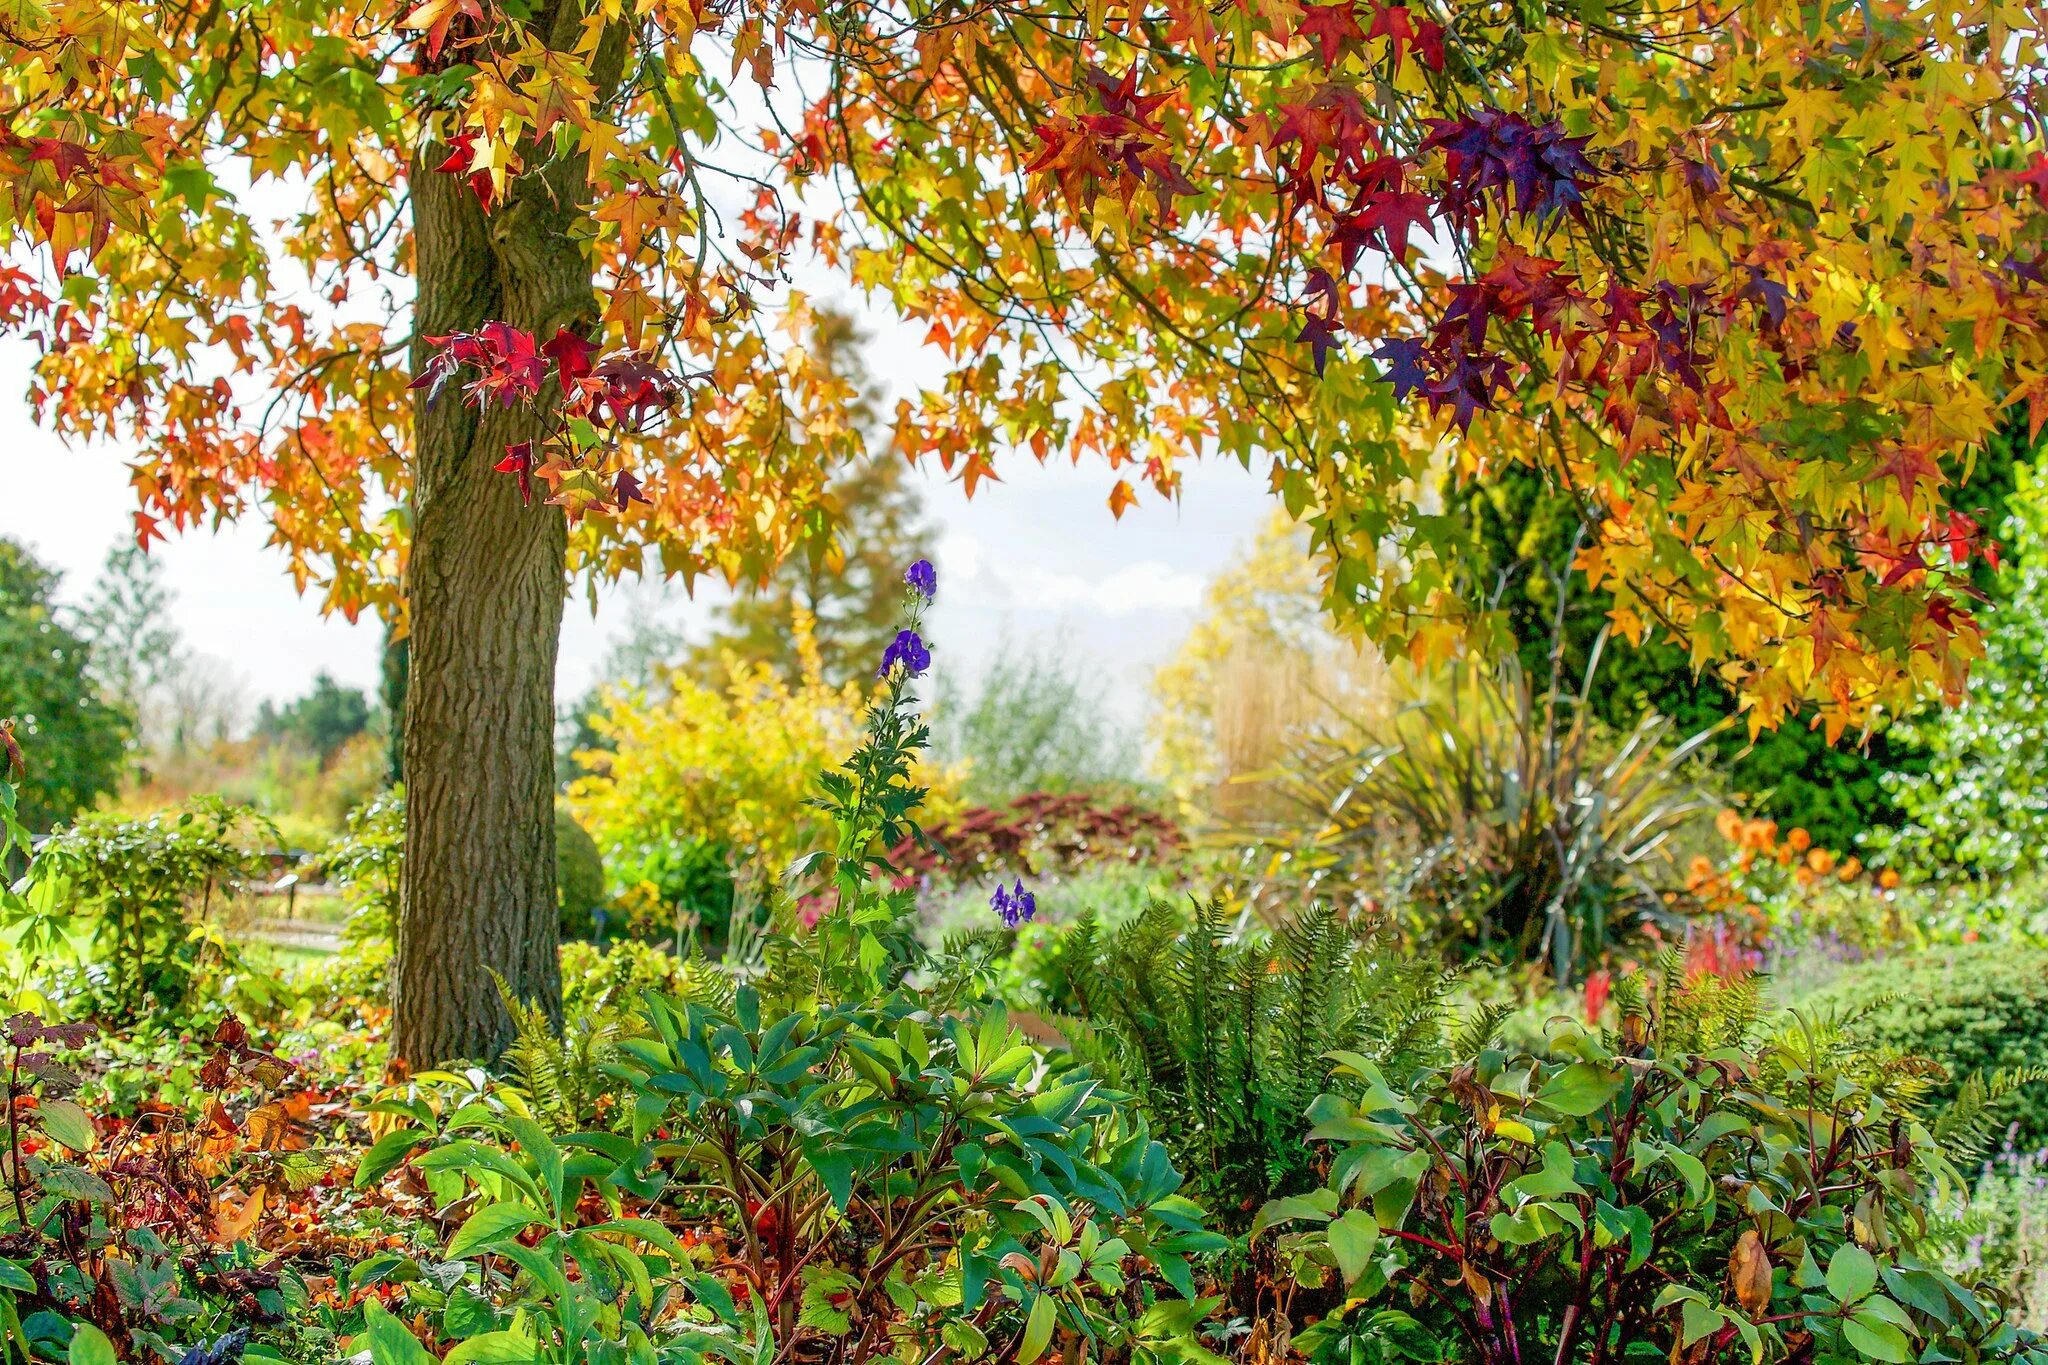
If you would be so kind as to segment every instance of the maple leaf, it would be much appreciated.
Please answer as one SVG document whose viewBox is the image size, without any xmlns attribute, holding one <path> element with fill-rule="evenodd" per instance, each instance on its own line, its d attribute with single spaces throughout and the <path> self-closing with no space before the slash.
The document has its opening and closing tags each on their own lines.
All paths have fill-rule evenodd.
<svg viewBox="0 0 2048 1365">
<path fill-rule="evenodd" d="M 1311 314 L 1306 317 L 1303 328 L 1296 338 L 1297 342 L 1307 342 L 1311 347 L 1315 369 L 1318 376 L 1323 375 L 1329 352 L 1341 345 L 1342 325 L 1335 319 Z"/>
<path fill-rule="evenodd" d="M 1586 184 L 1598 174 L 1584 153 L 1590 137 L 1568 135 L 1558 120 L 1537 124 L 1519 114 L 1481 108 L 1457 119 L 1435 119 L 1420 149 L 1445 151 L 1446 205 L 1469 218 L 1489 196 L 1501 207 L 1544 222 L 1563 212 L 1579 213 Z"/>
<path fill-rule="evenodd" d="M 1350 210 L 1337 216 L 1329 240 L 1340 249 L 1345 274 L 1351 272 L 1364 248 L 1378 243 L 1393 259 L 1404 259 L 1407 253 L 1411 229 L 1429 230 L 1434 204 L 1426 195 L 1401 190 L 1397 180 L 1393 188 L 1361 193 Z"/>
<path fill-rule="evenodd" d="M 452 135 L 449 139 L 450 154 L 434 168 L 437 172 L 447 174 L 461 174 L 467 172 L 475 160 L 477 139 L 482 135 L 478 130 L 471 129 Z"/>
<path fill-rule="evenodd" d="M 642 492 L 642 484 L 630 471 L 621 469 L 614 479 L 613 498 L 616 510 L 622 513 L 635 503 L 651 505 L 651 500 Z"/>
<path fill-rule="evenodd" d="M 1946 635 L 1954 635 L 1963 627 L 1976 627 L 1976 619 L 1972 613 L 1957 610 L 1954 603 L 1943 594 L 1935 593 L 1928 598 L 1924 610 L 1927 619 Z"/>
<path fill-rule="evenodd" d="M 1360 28 L 1351 0 L 1335 0 L 1335 3 L 1306 5 L 1303 9 L 1303 16 L 1293 36 L 1298 39 L 1307 38 L 1313 43 L 1326 70 L 1334 68 L 1341 57 L 1347 43 L 1360 42 L 1367 36 Z"/>
<path fill-rule="evenodd" d="M 2025 171 L 2014 173 L 2013 179 L 2018 183 L 2029 186 L 2034 192 L 2037 198 L 2048 202 L 2048 152 L 2038 152 L 2033 157 Z"/>
<path fill-rule="evenodd" d="M 533 456 L 534 446 L 532 441 L 507 444 L 505 456 L 493 466 L 495 472 L 515 473 L 523 506 L 531 506 Z"/>
<path fill-rule="evenodd" d="M 1411 11 L 1404 5 L 1375 6 L 1373 23 L 1365 36 L 1369 38 L 1388 38 L 1392 73 L 1398 74 L 1404 49 L 1415 45 L 1419 36 L 1417 26 Z M 1440 37 L 1439 33 L 1437 57 L 1437 65 L 1441 65 Z"/>
<path fill-rule="evenodd" d="M 1375 358 L 1385 362 L 1380 380 L 1392 384 L 1397 402 L 1404 402 L 1412 392 L 1430 383 L 1430 377 L 1423 364 L 1427 349 L 1425 339 L 1418 337 L 1394 337 L 1384 341 L 1371 353 Z"/>
<path fill-rule="evenodd" d="M 591 357 L 597 350 L 593 344 L 567 329 L 559 329 L 553 338 L 540 347 L 540 353 L 555 364 L 562 393 L 567 396 L 581 379 L 592 372 Z"/>
<path fill-rule="evenodd" d="M 88 147 L 64 138 L 29 138 L 28 160 L 33 163 L 43 163 L 50 166 L 60 186 L 68 185 L 72 178 L 90 168 L 92 154 Z"/>
<path fill-rule="evenodd" d="M 474 20 L 479 27 L 485 25 L 486 17 L 478 0 L 426 0 L 400 20 L 400 28 L 426 32 L 429 59 L 438 59 L 451 25 L 457 17 L 466 16 Z"/>
</svg>

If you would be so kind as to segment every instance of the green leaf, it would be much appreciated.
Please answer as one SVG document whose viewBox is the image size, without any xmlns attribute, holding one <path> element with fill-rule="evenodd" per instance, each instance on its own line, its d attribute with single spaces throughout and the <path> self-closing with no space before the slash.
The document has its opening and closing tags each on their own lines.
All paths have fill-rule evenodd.
<svg viewBox="0 0 2048 1365">
<path fill-rule="evenodd" d="M 17 1262 L 0 1258 L 0 1288 L 25 1293 L 33 1293 L 37 1290 L 35 1281 Z"/>
<path fill-rule="evenodd" d="M 401 1163 L 412 1148 L 429 1135 L 422 1128 L 409 1126 L 395 1130 L 381 1138 L 368 1149 L 358 1166 L 354 1180 L 355 1189 L 370 1188 Z"/>
<path fill-rule="evenodd" d="M 1869 1294 L 1877 1283 L 1878 1271 L 1876 1263 L 1869 1253 L 1852 1244 L 1846 1244 L 1837 1250 L 1828 1265 L 1825 1278 L 1828 1291 L 1842 1304 L 1851 1304 Z"/>
<path fill-rule="evenodd" d="M 1699 1300 L 1686 1300 L 1682 1309 L 1682 1340 L 1684 1345 L 1690 1346 L 1702 1338 L 1718 1330 L 1727 1323 L 1723 1313 Z"/>
<path fill-rule="evenodd" d="M 1050 1341 L 1055 1321 L 1055 1305 L 1051 1296 L 1041 1293 L 1036 1296 L 1029 1314 L 1017 1358 L 1018 1365 L 1030 1365 L 1042 1355 Z"/>
<path fill-rule="evenodd" d="M 512 1201 L 501 1201 L 483 1206 L 470 1216 L 449 1241 L 445 1254 L 450 1260 L 461 1259 L 480 1249 L 488 1249 L 497 1243 L 508 1239 L 528 1227 L 544 1221 L 543 1217 L 527 1206 Z"/>
<path fill-rule="evenodd" d="M 105 1204 L 114 1203 L 114 1192 L 100 1176 L 83 1167 L 67 1164 L 60 1164 L 46 1168 L 39 1177 L 39 1182 L 46 1193 L 53 1194 L 66 1199 Z"/>
<path fill-rule="evenodd" d="M 1283 1197 L 1269 1201 L 1262 1207 L 1255 1219 L 1251 1234 L 1255 1238 L 1269 1226 L 1297 1219 L 1308 1219 L 1319 1222 L 1326 1221 L 1334 1215 L 1337 1202 L 1336 1192 L 1326 1189 L 1319 1189 L 1304 1195 Z"/>
<path fill-rule="evenodd" d="M 468 1362 L 496 1362 L 505 1365 L 531 1365 L 542 1357 L 533 1337 L 511 1331 L 490 1331 L 471 1338 L 457 1345 L 443 1360 L 443 1365 L 464 1365 Z"/>
<path fill-rule="evenodd" d="M 1895 1365 L 1904 1365 L 1914 1359 L 1908 1340 L 1899 1328 L 1873 1314 L 1859 1311 L 1842 1324 L 1843 1338 L 1863 1356 Z"/>
<path fill-rule="evenodd" d="M 112 1342 L 100 1329 L 88 1323 L 78 1323 L 74 1328 L 68 1351 L 69 1365 L 117 1365 L 117 1357 Z"/>
<path fill-rule="evenodd" d="M 404 1325 L 387 1311 L 379 1300 L 372 1298 L 365 1301 L 365 1320 L 373 1365 L 437 1365 L 435 1357 L 424 1348 Z"/>
<path fill-rule="evenodd" d="M 75 1103 L 67 1100 L 55 1099 L 44 1101 L 38 1111 L 43 1129 L 51 1138 L 73 1151 L 85 1152 L 93 1146 L 95 1135 L 93 1125 L 85 1110 Z"/>
<path fill-rule="evenodd" d="M 1329 1244 L 1346 1285 L 1354 1284 L 1372 1263 L 1372 1254 L 1378 1242 L 1380 1229 L 1371 1215 L 1359 1209 L 1351 1209 L 1331 1223 L 1328 1230 Z"/>
<path fill-rule="evenodd" d="M 1557 1113 L 1572 1116 L 1588 1116 L 1607 1105 L 1621 1090 L 1624 1079 L 1619 1071 L 1585 1062 L 1577 1062 L 1566 1067 L 1547 1082 L 1535 1098 L 1535 1102 Z"/>
</svg>

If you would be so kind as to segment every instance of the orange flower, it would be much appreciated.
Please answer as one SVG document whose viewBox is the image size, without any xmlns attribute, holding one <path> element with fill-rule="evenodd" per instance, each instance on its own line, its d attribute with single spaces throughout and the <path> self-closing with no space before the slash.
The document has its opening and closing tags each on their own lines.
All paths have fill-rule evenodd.
<svg viewBox="0 0 2048 1365">
<path fill-rule="evenodd" d="M 1830 874 L 1836 866 L 1835 854 L 1829 850 L 1817 847 L 1810 850 L 1807 856 L 1807 865 L 1816 874 L 1823 876 Z"/>
<path fill-rule="evenodd" d="M 1731 808 L 1723 808 L 1716 817 L 1716 827 L 1722 837 L 1732 842 L 1740 839 L 1743 829 L 1743 822 L 1739 813 Z"/>
<path fill-rule="evenodd" d="M 1839 876 L 1843 882 L 1851 882 L 1857 879 L 1864 869 L 1860 859 L 1853 855 L 1840 865 Z"/>
<path fill-rule="evenodd" d="M 1886 868 L 1879 874 L 1878 883 L 1884 889 L 1889 890 L 1897 887 L 1900 880 L 1899 875 L 1894 869 Z"/>
<path fill-rule="evenodd" d="M 1812 842 L 1810 834 L 1802 828 L 1795 827 L 1787 836 L 1788 842 L 1795 852 L 1804 852 L 1810 847 Z"/>
</svg>

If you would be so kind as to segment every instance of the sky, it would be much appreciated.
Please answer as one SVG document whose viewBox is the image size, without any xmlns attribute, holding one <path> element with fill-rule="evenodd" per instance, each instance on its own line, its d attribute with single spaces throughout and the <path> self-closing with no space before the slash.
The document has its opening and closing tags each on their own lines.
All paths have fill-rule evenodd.
<svg viewBox="0 0 2048 1365">
<path fill-rule="evenodd" d="M 1003 482 L 982 486 L 971 501 L 935 467 L 921 475 L 942 589 L 929 622 L 941 688 L 964 687 L 1020 649 L 1056 647 L 1097 682 L 1107 707 L 1126 721 L 1144 714 L 1150 671 L 1169 656 L 1199 610 L 1205 585 L 1253 536 L 1274 505 L 1261 472 L 1221 460 L 1187 468 L 1182 496 L 1171 504 L 1149 493 L 1117 522 L 1105 501 L 1113 479 L 1101 464 L 1039 466 L 1021 453 L 998 463 Z M 371 620 L 352 626 L 297 595 L 259 518 L 212 532 L 192 532 L 152 547 L 183 643 L 240 683 L 248 708 L 301 695 L 319 670 L 374 693 L 381 629 Z M 74 604 L 84 598 L 110 548 L 129 534 L 134 504 L 121 451 L 106 445 L 68 447 L 32 421 L 23 396 L 32 353 L 19 343 L 0 345 L 0 535 L 25 543 L 41 561 L 64 574 L 59 597 Z M 592 685 L 609 647 L 645 616 L 701 634 L 721 595 L 700 585 L 696 600 L 657 580 L 602 590 L 595 617 L 581 591 L 568 604 L 558 670 L 558 696 L 566 701 Z M 902 330 L 869 322 L 868 363 L 892 398 L 929 370 L 931 356 Z"/>
</svg>

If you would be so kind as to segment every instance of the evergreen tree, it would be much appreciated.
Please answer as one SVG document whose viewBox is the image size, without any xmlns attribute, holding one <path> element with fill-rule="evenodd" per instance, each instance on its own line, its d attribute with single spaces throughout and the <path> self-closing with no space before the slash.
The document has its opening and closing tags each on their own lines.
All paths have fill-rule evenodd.
<svg viewBox="0 0 2048 1365">
<path fill-rule="evenodd" d="M 140 548 L 124 539 L 111 550 L 80 614 L 80 626 L 92 645 L 92 668 L 108 696 L 145 724 L 163 700 L 183 664 L 184 650 L 170 614 L 172 598 L 159 579 L 158 566 Z"/>
<path fill-rule="evenodd" d="M 371 716 L 369 701 L 360 689 L 341 686 L 329 673 L 322 671 L 316 674 L 310 693 L 279 708 L 266 701 L 259 710 L 256 726 L 257 737 L 273 742 L 292 743 L 326 762 L 348 741 L 368 728 Z"/>
<path fill-rule="evenodd" d="M 21 545 L 0 538 L 0 717 L 14 717 L 28 764 L 20 790 L 20 815 L 29 829 L 41 831 L 67 820 L 118 785 L 133 721 L 126 709 L 101 695 L 92 643 L 59 619 L 53 600 L 59 576 L 35 560 Z"/>
</svg>

